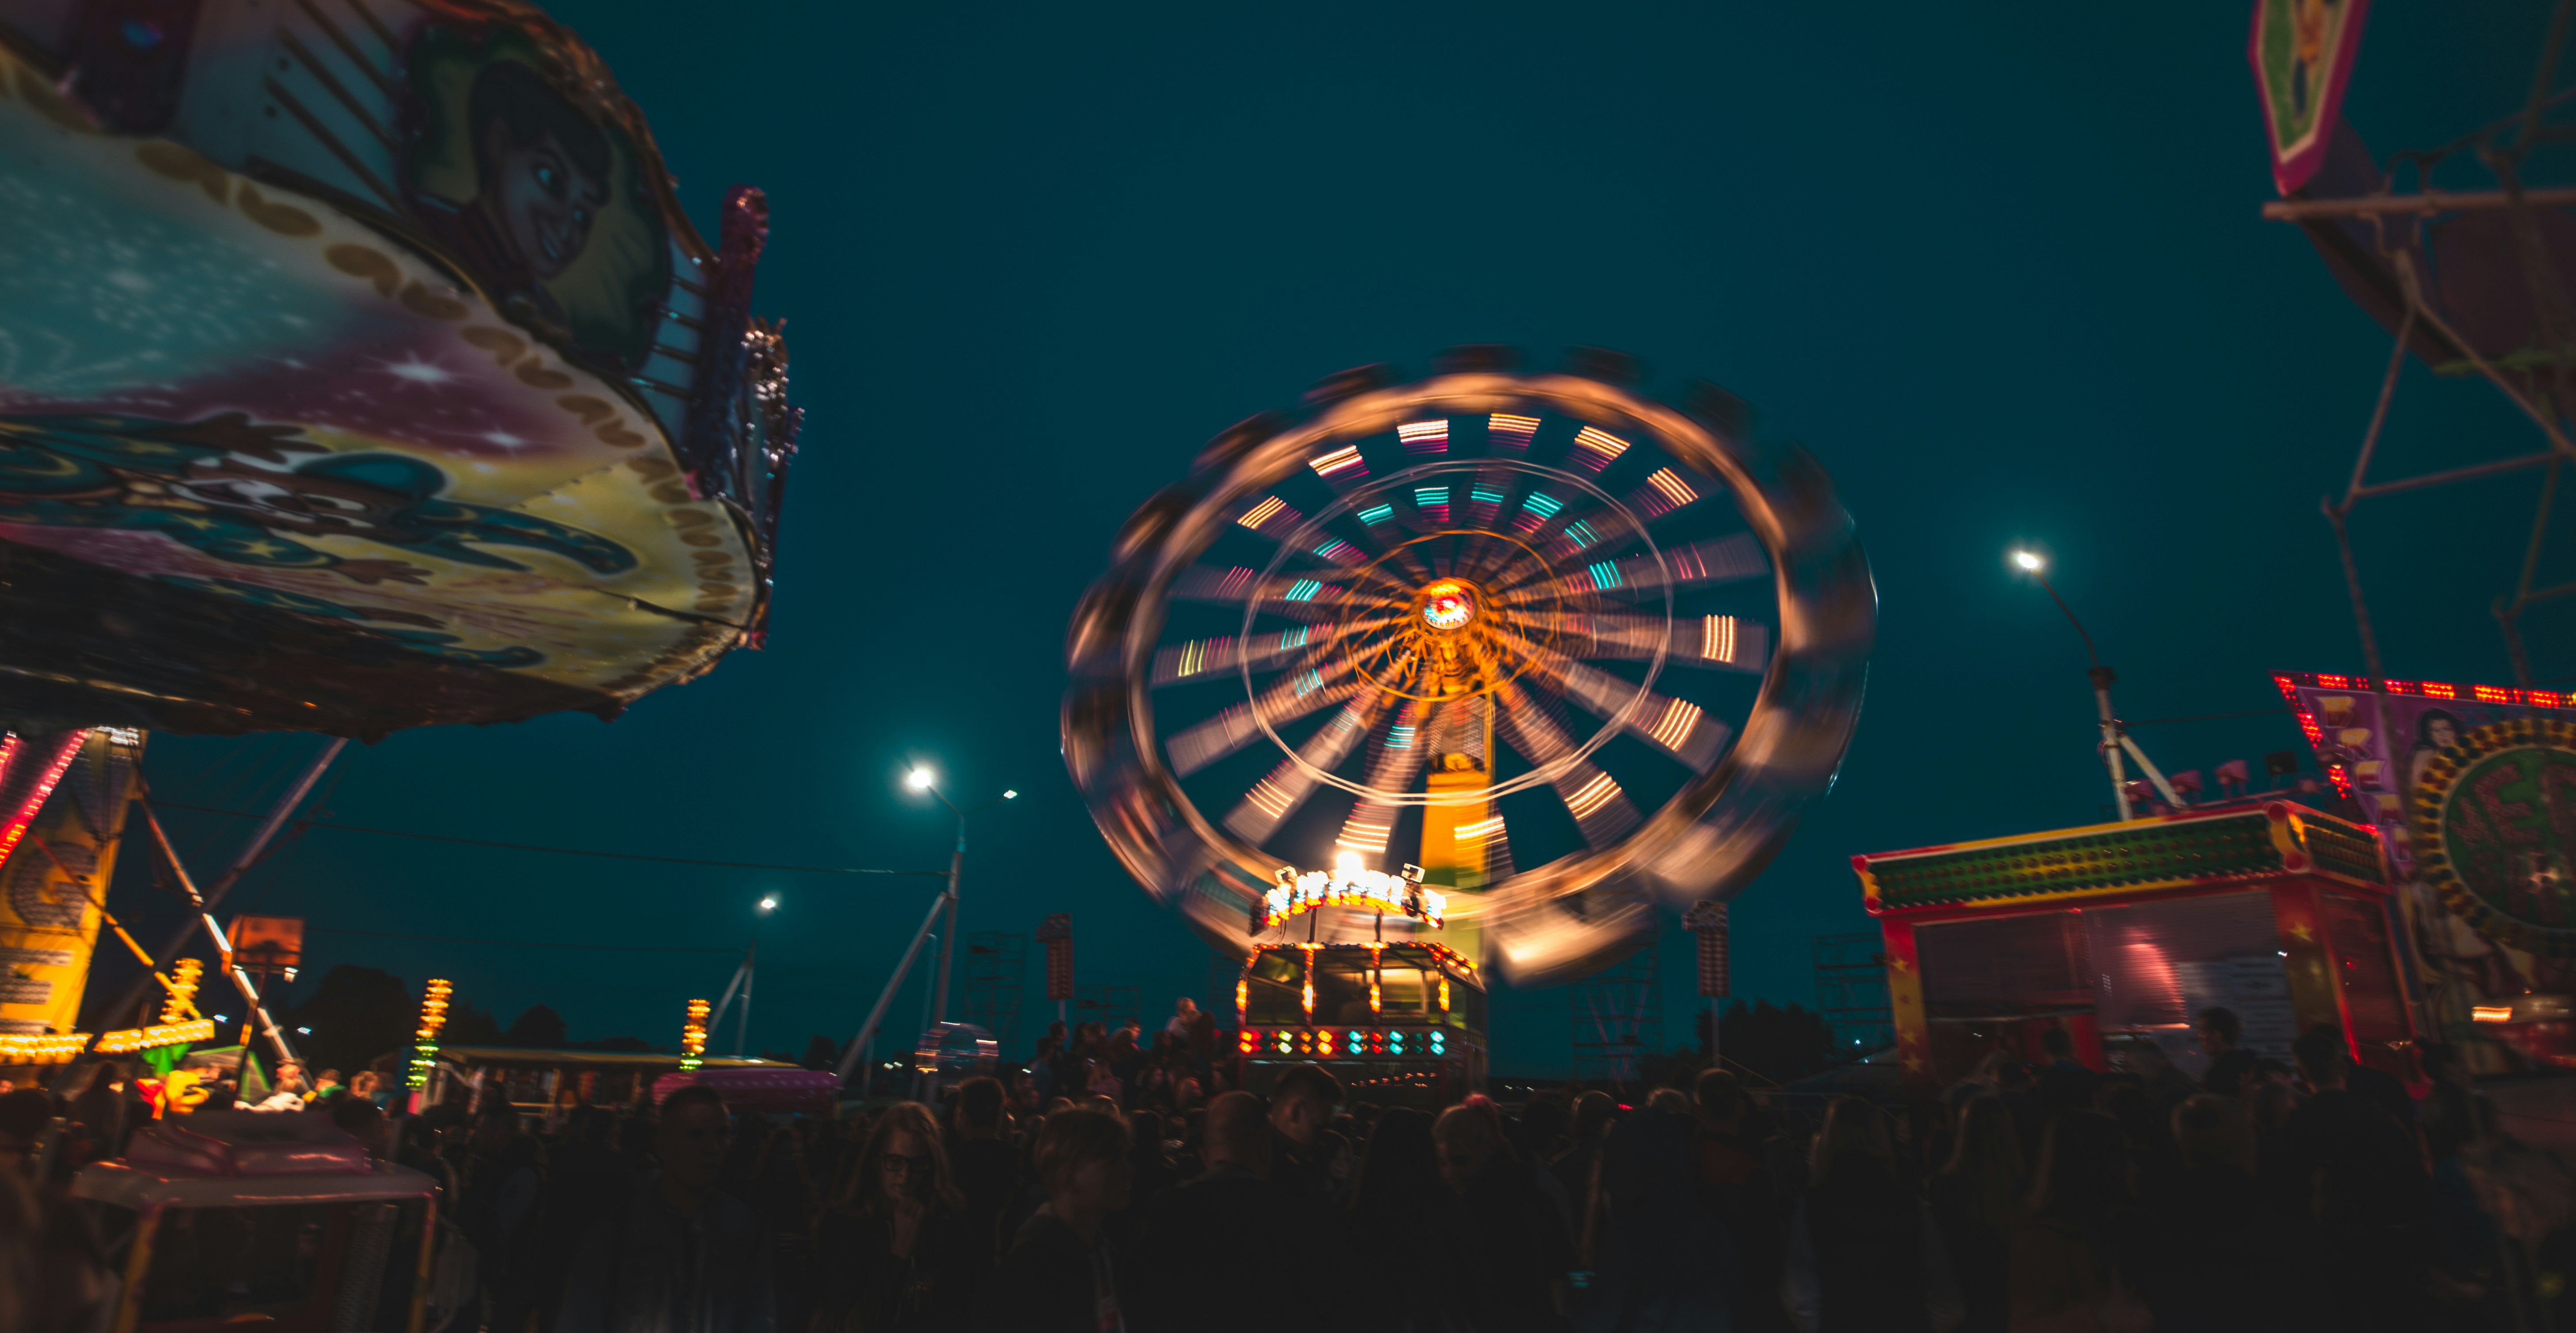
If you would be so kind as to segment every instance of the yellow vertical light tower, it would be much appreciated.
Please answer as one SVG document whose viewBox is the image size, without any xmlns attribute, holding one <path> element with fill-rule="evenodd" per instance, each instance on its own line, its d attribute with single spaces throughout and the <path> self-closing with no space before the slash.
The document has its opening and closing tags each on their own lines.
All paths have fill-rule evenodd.
<svg viewBox="0 0 2576 1333">
<path fill-rule="evenodd" d="M 414 1053 L 408 1069 L 407 1087 L 416 1091 L 426 1087 L 437 1056 L 437 1039 L 447 1017 L 451 983 L 442 979 L 430 979 L 425 984 L 420 1020 L 416 1032 Z"/>
<path fill-rule="evenodd" d="M 681 1041 L 683 1058 L 680 1067 L 684 1070 L 694 1070 L 700 1067 L 707 1038 L 707 1021 L 711 1005 L 706 999 L 691 999 L 687 1005 Z"/>
<path fill-rule="evenodd" d="M 202 982 L 203 962 L 191 957 L 179 959 L 173 966 L 161 1017 L 162 1024 L 177 1024 L 195 1017 L 193 998 Z"/>
<path fill-rule="evenodd" d="M 0 993 L 0 1028 L 12 1034 L 73 1035 L 104 913 L 102 907 L 113 873 L 145 733 L 121 726 L 91 728 L 63 755 L 60 769 L 34 775 L 44 780 L 31 792 L 42 801 L 14 848 L 0 847 L 0 876 L 8 887 L 0 896 L 0 956 L 9 959 Z M 131 1014 L 116 1014 L 110 1021 L 126 1021 Z"/>
</svg>

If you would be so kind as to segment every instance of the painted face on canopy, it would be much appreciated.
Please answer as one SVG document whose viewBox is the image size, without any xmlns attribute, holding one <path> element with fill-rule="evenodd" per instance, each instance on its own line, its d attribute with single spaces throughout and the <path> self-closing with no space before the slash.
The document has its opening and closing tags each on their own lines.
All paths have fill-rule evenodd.
<svg viewBox="0 0 2576 1333">
<path fill-rule="evenodd" d="M 606 194 L 606 182 L 582 171 L 554 133 L 549 131 L 530 143 L 514 143 L 505 124 L 495 122 L 486 127 L 488 161 L 493 165 L 493 177 L 484 190 L 497 200 L 495 221 L 522 262 L 537 279 L 549 280 L 563 273 L 581 254 Z"/>
<path fill-rule="evenodd" d="M 2457 742 L 2457 730 L 2449 721 L 2437 718 L 2431 721 L 2428 730 L 2430 740 L 2436 748 L 2449 748 Z"/>
</svg>

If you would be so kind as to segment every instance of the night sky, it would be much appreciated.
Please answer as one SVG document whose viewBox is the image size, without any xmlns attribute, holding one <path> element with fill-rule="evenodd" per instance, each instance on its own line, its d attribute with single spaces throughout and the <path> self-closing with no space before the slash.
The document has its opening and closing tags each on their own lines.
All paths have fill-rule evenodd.
<svg viewBox="0 0 2576 1333">
<path fill-rule="evenodd" d="M 1073 913 L 1081 980 L 1140 986 L 1150 1021 L 1207 987 L 1206 949 L 1125 878 L 1077 801 L 1056 752 L 1064 623 L 1121 521 L 1217 431 L 1346 366 L 1390 360 L 1414 374 L 1453 343 L 1517 343 L 1542 367 L 1577 343 L 1638 353 L 1664 388 L 1705 376 L 1753 402 L 1768 438 L 1804 442 L 1833 474 L 1873 559 L 1883 610 L 1868 702 L 1839 784 L 1735 909 L 1737 993 L 1812 1004 L 1810 937 L 1865 929 L 1849 854 L 2094 822 L 2106 813 L 2081 644 L 2003 553 L 2035 542 L 2122 677 L 2122 712 L 2144 720 L 2271 708 L 2270 670 L 2359 672 L 2362 663 L 2318 498 L 2349 471 L 2388 348 L 2295 230 L 2257 217 L 2273 190 L 2245 52 L 2245 5 L 2051 8 L 2044 23 L 1961 7 L 1719 6 L 732 6 L 593 0 L 549 6 L 601 52 L 647 115 L 703 231 L 725 185 L 764 186 L 775 218 L 756 309 L 788 320 L 796 399 L 809 413 L 787 511 L 771 642 L 604 725 L 587 716 L 408 733 L 351 753 L 332 780 L 332 819 L 490 839 L 797 864 L 943 868 L 951 820 L 899 785 L 910 763 L 934 764 L 960 801 L 1023 792 L 974 827 L 964 890 L 966 929 L 1029 932 L 1046 912 Z M 684 1001 L 722 988 L 729 957 L 506 948 L 328 933 L 324 929 L 626 945 L 740 947 L 769 892 L 752 1045 L 801 1052 L 810 1034 L 851 1035 L 930 898 L 934 882 L 694 869 L 464 848 L 315 829 L 244 884 L 237 906 L 310 919 L 307 982 L 337 962 L 445 978 L 504 1022 L 536 1002 L 562 1010 L 574 1036 L 676 1040 Z M 2536 473 L 2364 507 L 2355 532 L 2392 676 L 2510 683 L 2488 604 L 2513 575 Z M 2518 108 L 2546 12 L 2521 4 L 2378 7 L 2345 111 L 2376 152 L 2433 145 Z M 2379 476 L 2528 453 L 2540 440 L 2489 389 L 2413 371 L 2399 392 Z M 146 763 L 164 800 L 247 808 L 317 740 L 153 738 Z M 1559 1074 L 1569 1065 L 1566 991 L 1504 989 L 1495 1003 L 1497 1072 Z M 2294 747 L 2288 717 L 2142 726 L 2140 739 L 2169 770 Z M 1690 1041 L 1690 944 L 1675 926 L 1664 947 L 1667 1045 Z M 173 832 L 207 877 L 247 825 L 172 810 Z M 2529 620 L 2537 676 L 2566 675 L 2576 616 L 2563 603 Z M 172 922 L 131 845 L 112 906 Z"/>
</svg>

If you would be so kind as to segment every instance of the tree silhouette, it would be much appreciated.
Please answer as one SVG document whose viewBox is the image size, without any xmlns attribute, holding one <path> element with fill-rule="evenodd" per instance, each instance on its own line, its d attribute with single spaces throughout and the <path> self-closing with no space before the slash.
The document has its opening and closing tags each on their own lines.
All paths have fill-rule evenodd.
<svg viewBox="0 0 2576 1333">
<path fill-rule="evenodd" d="M 311 1028 L 311 1033 L 296 1038 L 311 1073 L 333 1068 L 347 1074 L 367 1067 L 369 1062 L 412 1041 L 420 999 L 401 979 L 376 968 L 341 964 L 328 972 L 310 998 L 279 1017 L 286 1029 Z"/>
<path fill-rule="evenodd" d="M 502 1043 L 511 1046 L 539 1049 L 562 1049 L 568 1044 L 568 1034 L 562 1017 L 549 1006 L 537 1004 L 524 1011 L 502 1036 Z"/>
</svg>

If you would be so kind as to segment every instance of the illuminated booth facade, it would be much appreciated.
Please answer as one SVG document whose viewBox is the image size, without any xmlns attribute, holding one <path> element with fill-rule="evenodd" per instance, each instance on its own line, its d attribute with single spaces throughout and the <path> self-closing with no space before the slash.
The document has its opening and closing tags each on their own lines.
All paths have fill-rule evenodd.
<svg viewBox="0 0 2576 1333">
<path fill-rule="evenodd" d="M 1997 1047 L 2039 1062 L 2044 1031 L 2065 1030 L 2081 1063 L 2103 1069 L 2106 1045 L 2152 1041 L 2194 1076 L 2207 1064 L 2192 1024 L 2201 1009 L 2224 1005 L 2243 1020 L 2242 1046 L 2286 1059 L 2297 1034 L 2321 1023 L 2339 1027 L 2359 1060 L 2407 1077 L 2414 1033 L 2389 928 L 2388 888 L 2374 831 L 2282 800 L 2183 810 L 2163 817 L 1853 857 L 1867 909 L 1881 924 L 1899 1061 L 1907 1088 L 1926 1089 L 1957 1081 Z"/>
</svg>

